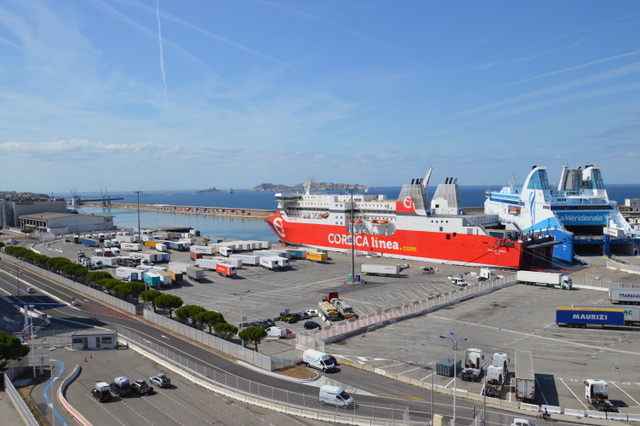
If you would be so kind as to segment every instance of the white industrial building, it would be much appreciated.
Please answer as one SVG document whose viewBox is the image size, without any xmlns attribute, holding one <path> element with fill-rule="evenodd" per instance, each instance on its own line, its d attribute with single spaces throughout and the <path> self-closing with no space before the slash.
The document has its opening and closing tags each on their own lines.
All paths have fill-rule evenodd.
<svg viewBox="0 0 640 426">
<path fill-rule="evenodd" d="M 28 228 L 40 232 L 48 233 L 56 235 L 78 233 L 106 230 L 114 229 L 113 216 L 107 215 L 68 213 L 48 212 L 29 214 L 18 216 L 18 228 L 23 229 Z"/>
</svg>

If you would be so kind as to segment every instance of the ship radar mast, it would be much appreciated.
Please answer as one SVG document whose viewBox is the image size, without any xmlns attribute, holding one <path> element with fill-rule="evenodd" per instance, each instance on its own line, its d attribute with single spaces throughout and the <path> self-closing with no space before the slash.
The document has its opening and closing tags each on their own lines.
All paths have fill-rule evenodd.
<svg viewBox="0 0 640 426">
<path fill-rule="evenodd" d="M 312 176 L 308 178 L 308 179 L 304 186 L 305 191 L 305 195 L 309 195 L 312 187 L 315 182 L 315 178 Z"/>
</svg>

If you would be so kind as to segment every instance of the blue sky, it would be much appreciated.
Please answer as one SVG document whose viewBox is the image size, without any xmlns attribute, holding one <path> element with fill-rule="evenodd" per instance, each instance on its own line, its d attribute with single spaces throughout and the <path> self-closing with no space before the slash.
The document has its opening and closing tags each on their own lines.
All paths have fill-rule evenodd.
<svg viewBox="0 0 640 426">
<path fill-rule="evenodd" d="M 562 165 L 601 165 L 606 183 L 640 183 L 640 3 L 634 0 L 442 1 L 399 1 L 185 0 L 84 0 L 29 1 L 0 1 L 0 190 L 48 192 L 69 191 L 184 189 L 219 187 L 249 188 L 261 183 L 297 184 L 313 176 L 316 180 L 384 186 L 401 185 L 433 168 L 432 185 L 457 176 L 461 185 L 506 185 L 512 176 L 521 184 L 532 165 L 546 165 L 552 182 L 558 179 Z"/>
</svg>

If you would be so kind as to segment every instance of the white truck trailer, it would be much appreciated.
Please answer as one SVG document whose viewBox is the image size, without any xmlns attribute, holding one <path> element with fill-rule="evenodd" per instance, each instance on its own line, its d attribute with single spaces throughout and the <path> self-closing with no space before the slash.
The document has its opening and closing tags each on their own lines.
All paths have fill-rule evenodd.
<svg viewBox="0 0 640 426">
<path fill-rule="evenodd" d="M 255 255 L 243 254 L 232 254 L 228 257 L 230 258 L 234 258 L 239 259 L 242 261 L 242 265 L 246 265 L 253 266 L 259 265 L 259 263 L 260 257 Z"/>
<path fill-rule="evenodd" d="M 559 289 L 571 290 L 572 286 L 572 279 L 568 276 L 562 273 L 529 271 L 519 270 L 517 273 L 517 281 L 520 283 L 543 286 L 552 287 Z"/>
<path fill-rule="evenodd" d="M 400 265 L 389 265 L 367 264 L 361 264 L 361 273 L 368 275 L 394 276 L 400 276 L 402 269 Z"/>
<path fill-rule="evenodd" d="M 515 381 L 516 399 L 521 400 L 526 399 L 530 400 L 535 399 L 535 377 L 532 358 L 532 353 L 529 351 L 515 350 L 515 361 L 516 365 L 515 372 Z"/>
<path fill-rule="evenodd" d="M 611 288 L 609 291 L 609 298 L 610 302 L 614 303 L 627 304 L 640 304 L 640 288 Z"/>
</svg>

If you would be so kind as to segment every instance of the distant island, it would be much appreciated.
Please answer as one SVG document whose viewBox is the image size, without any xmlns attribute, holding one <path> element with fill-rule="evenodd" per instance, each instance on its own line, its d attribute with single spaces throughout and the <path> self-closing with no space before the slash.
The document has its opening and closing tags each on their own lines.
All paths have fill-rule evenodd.
<svg viewBox="0 0 640 426">
<path fill-rule="evenodd" d="M 310 190 L 322 191 L 323 190 L 329 190 L 346 191 L 352 188 L 356 190 L 363 190 L 373 188 L 369 186 L 358 184 L 331 183 L 329 182 L 317 182 L 313 181 Z M 305 184 L 298 184 L 294 186 L 290 186 L 278 184 L 263 183 L 251 189 L 253 191 L 296 191 L 300 192 L 305 190 Z"/>
<path fill-rule="evenodd" d="M 201 190 L 197 190 L 196 193 L 204 193 L 215 192 L 219 192 L 219 190 L 217 188 L 213 187 L 211 188 Z"/>
</svg>

